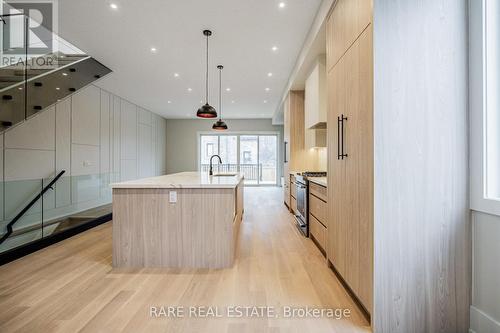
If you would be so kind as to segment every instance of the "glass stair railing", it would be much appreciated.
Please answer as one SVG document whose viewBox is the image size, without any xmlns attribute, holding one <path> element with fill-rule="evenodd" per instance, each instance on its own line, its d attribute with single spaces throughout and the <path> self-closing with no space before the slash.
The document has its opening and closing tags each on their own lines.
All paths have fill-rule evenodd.
<svg viewBox="0 0 500 333">
<path fill-rule="evenodd" d="M 110 69 L 81 50 L 42 26 L 27 16 L 0 0 L 0 133 L 53 105 L 60 100 L 110 73 Z M 55 179 L 53 175 L 48 175 L 48 179 L 23 179 L 0 182 L 0 231 L 0 265 L 5 258 L 9 258 L 11 252 L 62 234 L 69 234 L 77 229 L 83 230 L 88 225 L 111 214 L 111 191 L 108 185 L 114 175 L 108 174 L 73 176 L 59 174 Z M 99 193 L 98 197 L 89 201 L 79 200 L 77 191 L 72 189 L 79 189 L 86 193 Z M 33 25 L 38 27 L 36 35 L 32 30 Z"/>
<path fill-rule="evenodd" d="M 111 72 L 111 70 L 84 52 L 39 24 L 29 17 L 12 8 L 6 11 L 5 7 L 0 17 L 0 132 L 20 122 Z M 37 34 L 32 31 L 31 26 L 37 26 Z"/>
<path fill-rule="evenodd" d="M 65 234 L 71 235 L 89 228 L 93 222 L 96 225 L 110 220 L 112 212 L 110 179 L 117 179 L 117 175 L 109 173 L 96 175 L 74 176 L 69 176 L 62 170 L 57 176 L 44 179 L 12 180 L 0 183 L 0 196 L 4 193 L 3 217 L 0 215 L 0 265 L 8 261 L 12 254 L 18 250 L 45 240 Z M 78 200 L 78 193 L 74 189 L 85 189 L 81 196 L 96 192 L 100 194 L 89 201 Z M 74 202 L 69 198 L 75 198 Z"/>
</svg>

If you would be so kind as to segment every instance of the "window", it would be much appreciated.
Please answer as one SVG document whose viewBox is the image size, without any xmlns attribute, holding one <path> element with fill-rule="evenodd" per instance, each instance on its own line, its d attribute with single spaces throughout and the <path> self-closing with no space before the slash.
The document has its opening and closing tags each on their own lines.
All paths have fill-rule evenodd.
<svg viewBox="0 0 500 333">
<path fill-rule="evenodd" d="M 211 156 L 215 154 L 218 154 L 218 137 L 216 136 L 202 136 L 201 139 L 201 148 L 202 146 L 201 152 L 202 152 L 200 157 L 201 163 L 202 164 L 208 164 Z"/>
<path fill-rule="evenodd" d="M 469 1 L 469 92 L 470 114 L 470 157 L 471 209 L 497 215 L 500 215 L 500 2 L 496 0 Z"/>
<path fill-rule="evenodd" d="M 277 161 L 278 155 L 277 148 L 278 140 L 277 136 L 259 136 L 259 161 L 261 165 L 261 173 L 260 182 L 268 184 L 276 184 L 278 178 L 277 169 Z"/>
<path fill-rule="evenodd" d="M 485 143 L 486 180 L 485 189 L 487 198 L 499 200 L 500 198 L 500 99 L 500 1 L 496 0 L 487 0 L 485 3 L 485 58 L 486 66 L 485 71 L 486 89 L 485 100 L 486 98 L 485 119 L 486 128 Z"/>
<path fill-rule="evenodd" d="M 217 135 L 207 134 L 199 134 L 199 170 L 208 172 L 211 155 L 220 154 L 223 164 L 214 163 L 214 171 L 219 172 L 242 172 L 245 177 L 245 184 L 258 185 L 277 185 L 279 176 L 278 173 L 278 134 L 224 134 Z"/>
</svg>

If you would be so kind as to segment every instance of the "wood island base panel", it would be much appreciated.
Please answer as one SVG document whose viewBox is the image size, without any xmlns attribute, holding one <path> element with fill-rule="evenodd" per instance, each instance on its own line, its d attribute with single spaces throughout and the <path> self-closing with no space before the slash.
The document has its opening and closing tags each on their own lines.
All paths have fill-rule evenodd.
<svg viewBox="0 0 500 333">
<path fill-rule="evenodd" d="M 243 183 L 240 179 L 233 188 L 113 188 L 113 267 L 128 268 L 162 267 L 171 268 L 209 268 L 214 269 L 231 267 L 234 261 L 236 239 L 243 212 Z"/>
</svg>

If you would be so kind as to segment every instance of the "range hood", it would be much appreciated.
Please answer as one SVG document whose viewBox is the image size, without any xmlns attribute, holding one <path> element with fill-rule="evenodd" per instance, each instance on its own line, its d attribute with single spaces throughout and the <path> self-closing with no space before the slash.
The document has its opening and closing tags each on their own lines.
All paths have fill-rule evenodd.
<svg viewBox="0 0 500 333">
<path fill-rule="evenodd" d="M 314 64 L 305 84 L 305 140 L 306 148 L 321 147 L 326 147 L 327 112 L 326 101 L 326 85 L 327 81 L 326 76 L 325 55 L 320 55 Z"/>
</svg>

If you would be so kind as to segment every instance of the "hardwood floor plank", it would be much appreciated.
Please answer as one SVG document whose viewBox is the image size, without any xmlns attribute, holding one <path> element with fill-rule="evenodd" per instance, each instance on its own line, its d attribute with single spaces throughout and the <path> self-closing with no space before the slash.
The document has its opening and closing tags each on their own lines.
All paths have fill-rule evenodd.
<svg viewBox="0 0 500 333">
<path fill-rule="evenodd" d="M 295 228 L 292 215 L 283 206 L 281 188 L 245 188 L 245 216 L 240 228 L 234 267 L 227 269 L 112 269 L 111 264 L 111 223 L 107 223 L 25 257 L 0 267 L 0 332 L 239 332 L 332 332 L 347 333 L 370 332 L 367 322 L 325 262 L 324 258 L 312 241 L 303 237 Z M 284 306 L 350 309 L 351 318 L 340 320 L 325 318 L 253 318 L 249 317 L 231 318 L 225 315 L 228 306 L 271 306 L 280 314 Z M 184 318 L 150 317 L 151 306 L 183 306 L 185 313 Z M 194 306 L 217 307 L 224 316 L 220 318 L 188 318 L 188 308 Z"/>
</svg>

